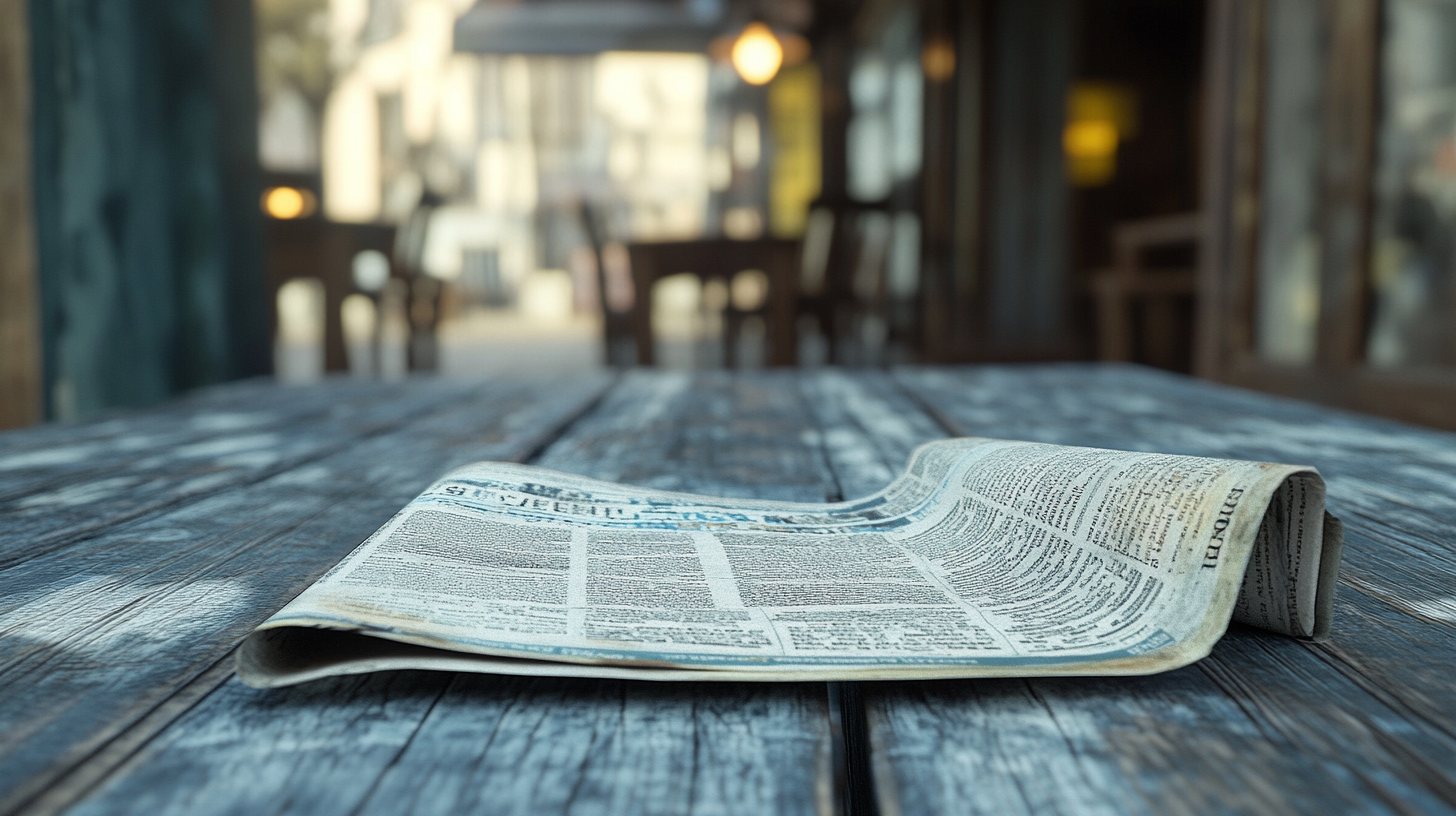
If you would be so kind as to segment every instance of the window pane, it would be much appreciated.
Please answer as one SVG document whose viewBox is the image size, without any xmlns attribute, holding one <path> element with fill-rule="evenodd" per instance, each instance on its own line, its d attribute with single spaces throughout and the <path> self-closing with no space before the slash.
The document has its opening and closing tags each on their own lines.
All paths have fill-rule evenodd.
<svg viewBox="0 0 1456 816">
<path fill-rule="evenodd" d="M 1456 190 L 1456 3 L 1449 0 L 1392 0 L 1387 4 L 1382 73 L 1382 109 L 1377 161 L 1371 289 L 1374 307 L 1366 357 L 1372 366 L 1456 365 Z"/>
</svg>

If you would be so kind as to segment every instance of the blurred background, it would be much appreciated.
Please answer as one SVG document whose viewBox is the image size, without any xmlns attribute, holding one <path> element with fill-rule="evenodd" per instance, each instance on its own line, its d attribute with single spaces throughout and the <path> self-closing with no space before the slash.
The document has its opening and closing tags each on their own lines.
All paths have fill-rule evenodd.
<svg viewBox="0 0 1456 816">
<path fill-rule="evenodd" d="M 398 0 L 0 0 L 0 428 L 151 403 L 200 385 L 258 375 L 298 384 L 330 376 L 388 379 L 521 373 L 563 376 L 606 365 L 698 368 L 1088 360 L 1129 361 L 1444 427 L 1456 424 L 1456 0 Z"/>
</svg>

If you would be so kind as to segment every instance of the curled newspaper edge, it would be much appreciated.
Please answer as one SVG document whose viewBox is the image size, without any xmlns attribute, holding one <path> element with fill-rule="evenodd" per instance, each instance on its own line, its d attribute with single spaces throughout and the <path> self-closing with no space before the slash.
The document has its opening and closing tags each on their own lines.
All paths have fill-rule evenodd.
<svg viewBox="0 0 1456 816">
<path fill-rule="evenodd" d="M 1324 511 L 1325 483 L 1311 467 L 965 438 L 930 443 L 915 450 L 903 475 L 872 497 L 829 505 L 712 498 L 608 483 L 524 465 L 485 462 L 462 467 L 436 482 L 323 577 L 250 634 L 237 654 L 238 673 L 248 685 L 274 688 L 328 676 L 396 669 L 434 669 L 510 674 L 677 680 L 771 681 L 1148 674 L 1181 667 L 1206 656 L 1233 620 L 1301 638 L 1328 637 L 1342 540 L 1340 523 Z"/>
</svg>

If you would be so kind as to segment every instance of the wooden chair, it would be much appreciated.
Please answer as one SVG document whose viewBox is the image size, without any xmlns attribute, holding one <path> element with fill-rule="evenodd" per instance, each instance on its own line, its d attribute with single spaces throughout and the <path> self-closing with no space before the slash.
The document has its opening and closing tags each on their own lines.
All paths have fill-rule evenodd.
<svg viewBox="0 0 1456 816">
<path fill-rule="evenodd" d="M 864 363 L 847 352 L 845 341 L 850 339 L 860 321 L 867 317 L 887 319 L 888 303 L 886 276 L 890 236 L 890 211 L 884 203 L 840 203 L 835 206 L 816 202 L 811 212 L 804 238 L 799 271 L 799 296 L 796 309 L 798 315 L 813 317 L 827 341 L 829 362 L 837 363 Z M 866 219 L 884 219 L 875 229 L 867 228 Z"/>
<path fill-rule="evenodd" d="M 1114 258 L 1112 267 L 1095 272 L 1089 285 L 1094 298 L 1097 318 L 1098 358 L 1104 361 L 1128 361 L 1139 359 L 1155 364 L 1163 364 L 1175 356 L 1178 332 L 1176 302 L 1180 298 L 1190 298 L 1196 294 L 1196 271 L 1192 268 L 1151 268 L 1144 266 L 1144 253 L 1151 248 L 1196 244 L 1201 236 L 1203 220 L 1198 212 L 1121 223 L 1113 232 Z M 1142 354 L 1137 354 L 1134 306 L 1142 306 Z"/>
</svg>

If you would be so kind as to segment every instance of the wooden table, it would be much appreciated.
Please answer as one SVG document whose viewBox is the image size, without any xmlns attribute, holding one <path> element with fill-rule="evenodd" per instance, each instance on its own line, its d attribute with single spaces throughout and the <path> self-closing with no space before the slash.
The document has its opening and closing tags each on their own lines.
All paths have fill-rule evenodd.
<svg viewBox="0 0 1456 816">
<path fill-rule="evenodd" d="M 153 410 L 0 435 L 0 813 L 298 813 L 751 814 L 859 812 L 904 813 L 1441 813 L 1456 809 L 1456 436 L 1246 393 L 1128 366 L 1052 366 L 844 372 L 632 373 L 557 381 L 424 381 L 390 385 L 338 381 L 303 389 L 239 383 Z M 915 445 L 953 433 L 1317 464 L 1329 480 L 1331 505 L 1349 530 L 1333 640 L 1318 646 L 1235 627 L 1206 661 L 1158 677 L 849 684 L 663 684 L 402 672 L 324 681 L 272 692 L 247 689 L 232 675 L 231 652 L 242 636 L 351 549 L 446 467 L 491 457 L 664 488 L 812 502 L 868 493 L 888 481 Z"/>
<path fill-rule="evenodd" d="M 786 239 L 738 240 L 719 238 L 682 241 L 635 243 L 629 245 L 635 300 L 628 319 L 636 349 L 636 361 L 643 365 L 654 365 L 655 345 L 652 323 L 653 286 L 661 277 L 681 273 L 691 273 L 703 280 L 719 279 L 727 283 L 740 271 L 758 270 L 766 274 L 769 284 L 762 310 L 765 316 L 768 341 L 768 364 L 774 366 L 795 365 L 797 352 L 795 329 L 799 241 Z M 725 313 L 725 340 L 729 358 L 735 356 L 736 325 L 745 315 L 730 304 Z"/>
</svg>

